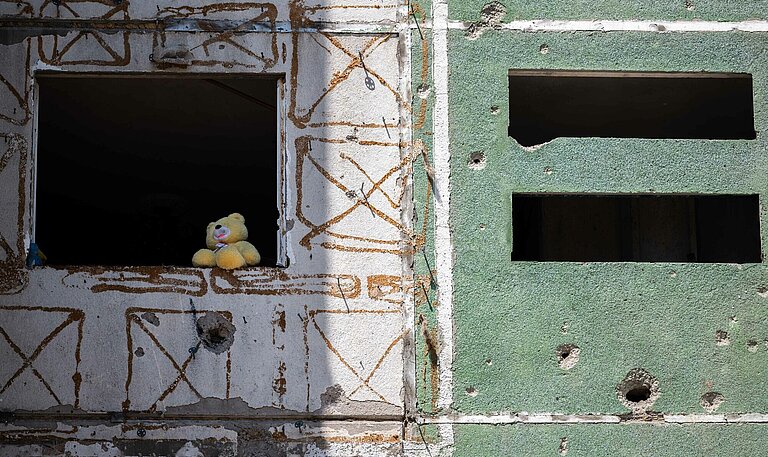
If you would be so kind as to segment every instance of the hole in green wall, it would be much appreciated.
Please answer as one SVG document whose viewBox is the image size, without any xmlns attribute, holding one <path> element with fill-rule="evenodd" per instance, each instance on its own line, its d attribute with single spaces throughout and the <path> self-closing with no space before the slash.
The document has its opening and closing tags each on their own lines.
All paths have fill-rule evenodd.
<svg viewBox="0 0 768 457">
<path fill-rule="evenodd" d="M 509 133 L 520 145 L 528 147 L 544 143 L 559 137 L 587 137 L 677 139 L 755 139 L 752 81 L 751 74 L 735 73 L 691 73 L 539 70 L 509 70 Z"/>
<path fill-rule="evenodd" d="M 513 261 L 636 262 L 758 263 L 762 261 L 759 212 L 759 197 L 755 195 L 662 195 L 535 194 L 513 194 L 512 199 Z"/>
</svg>

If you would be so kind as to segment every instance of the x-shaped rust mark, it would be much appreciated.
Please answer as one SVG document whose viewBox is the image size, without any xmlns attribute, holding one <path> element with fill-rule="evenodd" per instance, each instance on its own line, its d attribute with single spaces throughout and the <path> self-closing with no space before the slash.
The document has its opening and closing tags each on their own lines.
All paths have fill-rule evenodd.
<svg viewBox="0 0 768 457">
<path fill-rule="evenodd" d="M 364 60 L 381 44 L 392 38 L 388 35 L 375 37 L 366 42 L 357 54 L 350 51 L 335 37 L 325 32 L 318 33 L 325 36 L 332 45 L 340 50 L 351 59 L 347 66 L 340 73 L 335 73 L 327 88 L 302 116 L 296 115 L 296 84 L 291 85 L 291 96 L 289 116 L 300 128 L 305 128 L 318 106 L 326 96 L 338 87 L 340 83 L 347 80 L 356 68 L 364 68 L 369 75 L 375 77 L 383 87 L 387 88 L 395 97 L 399 104 L 402 100 L 399 93 L 382 77 L 372 69 L 364 65 Z M 298 39 L 299 34 L 294 34 L 293 41 L 294 52 L 291 79 L 295 81 L 298 77 L 298 50 L 299 46 Z"/>
<path fill-rule="evenodd" d="M 158 399 L 152 405 L 147 412 L 153 412 L 157 409 L 157 404 L 162 401 L 176 389 L 181 381 L 185 382 L 193 393 L 200 399 L 204 398 L 193 385 L 186 375 L 186 371 L 194 357 L 202 342 L 198 341 L 194 349 L 190 351 L 190 354 L 181 366 L 168 351 L 159 341 L 156 337 L 136 315 L 133 320 L 149 337 L 160 351 L 160 352 L 166 356 L 171 363 L 178 374 L 177 378 L 165 390 Z"/>
<path fill-rule="evenodd" d="M 329 349 L 356 378 L 362 383 L 349 394 L 349 398 L 361 389 L 367 388 L 385 402 L 389 401 L 370 385 L 370 381 L 377 371 L 381 366 L 392 350 L 403 338 L 407 330 L 396 337 L 390 344 L 378 360 L 376 364 L 369 374 L 365 378 L 353 367 L 347 361 L 335 347 L 320 328 L 315 318 L 317 311 L 310 311 L 313 324 Z"/>
<path fill-rule="evenodd" d="M 52 340 L 67 327 L 75 321 L 82 320 L 84 316 L 80 311 L 71 313 L 69 317 L 60 324 L 44 338 L 30 355 L 25 354 L 23 350 L 14 342 L 4 328 L 0 327 L 0 334 L 5 340 L 16 354 L 21 358 L 23 362 L 21 366 L 9 379 L 0 390 L 1 396 L 19 377 L 23 373 L 28 369 L 37 377 L 57 403 L 61 405 L 61 401 L 49 384 L 41 374 L 34 366 L 33 363 Z"/>
<path fill-rule="evenodd" d="M 370 180 L 372 184 L 371 188 L 362 193 L 365 198 L 359 199 L 344 211 L 319 225 L 314 224 L 303 216 L 302 193 L 301 188 L 298 194 L 297 215 L 301 222 L 310 227 L 310 231 L 300 240 L 300 244 L 305 247 L 310 248 L 310 243 L 313 238 L 324 232 L 329 233 L 328 228 L 350 215 L 354 210 L 363 205 L 367 206 L 374 214 L 398 229 L 402 231 L 402 225 L 394 219 L 369 202 L 369 198 L 377 191 L 384 193 L 385 197 L 389 197 L 381 187 L 391 176 L 412 160 L 410 156 L 404 156 L 397 165 L 391 168 L 377 181 Z M 303 137 L 296 140 L 296 150 L 298 155 L 296 176 L 298 183 L 302 182 L 304 157 L 310 161 L 319 172 L 331 183 L 345 193 L 351 191 L 322 166 L 317 161 L 309 152 L 309 143 L 313 138 Z M 314 139 L 323 142 L 335 142 L 327 139 Z M 364 175 L 370 179 L 369 175 Z"/>
</svg>

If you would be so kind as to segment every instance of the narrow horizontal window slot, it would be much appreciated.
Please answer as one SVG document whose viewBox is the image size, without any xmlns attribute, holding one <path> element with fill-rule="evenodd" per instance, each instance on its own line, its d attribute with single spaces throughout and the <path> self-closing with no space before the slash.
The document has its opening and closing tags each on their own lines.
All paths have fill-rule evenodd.
<svg viewBox="0 0 768 457">
<path fill-rule="evenodd" d="M 512 261 L 639 262 L 757 263 L 762 261 L 760 234 L 759 199 L 758 195 L 645 195 L 637 196 L 595 195 L 546 195 L 516 194 L 512 196 L 513 238 Z"/>
<path fill-rule="evenodd" d="M 752 80 L 751 74 L 735 73 L 693 73 L 527 70 L 509 70 L 509 135 L 525 147 L 541 144 L 559 137 L 590 137 L 668 139 L 755 139 Z"/>
</svg>

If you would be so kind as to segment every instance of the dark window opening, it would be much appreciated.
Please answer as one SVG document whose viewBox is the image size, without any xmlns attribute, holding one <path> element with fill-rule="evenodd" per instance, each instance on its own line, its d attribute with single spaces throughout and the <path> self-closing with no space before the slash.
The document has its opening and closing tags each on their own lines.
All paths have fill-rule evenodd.
<svg viewBox="0 0 768 457">
<path fill-rule="evenodd" d="M 753 104 L 752 75 L 737 73 L 663 73 L 533 70 L 510 70 L 509 75 L 509 135 L 525 147 L 544 143 L 559 137 L 586 137 L 676 139 L 755 139 Z"/>
<path fill-rule="evenodd" d="M 277 193 L 278 155 L 277 80 L 265 78 L 141 77 L 56 76 L 38 75 L 39 105 L 37 157 L 35 241 L 53 265 L 161 265 L 190 266 L 193 254 L 204 245 L 207 224 L 236 211 L 245 217 L 251 243 L 261 252 L 261 265 L 274 266 L 277 260 Z"/>
<path fill-rule="evenodd" d="M 513 261 L 635 262 L 757 263 L 762 262 L 759 213 L 759 197 L 755 195 L 664 195 L 620 196 L 598 195 L 542 195 L 516 194 L 512 196 L 513 236 Z"/>
</svg>

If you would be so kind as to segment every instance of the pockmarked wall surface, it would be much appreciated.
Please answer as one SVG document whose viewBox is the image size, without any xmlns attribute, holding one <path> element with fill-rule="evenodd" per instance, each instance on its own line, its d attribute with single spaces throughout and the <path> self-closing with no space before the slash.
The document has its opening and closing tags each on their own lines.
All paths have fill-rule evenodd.
<svg viewBox="0 0 768 457">
<path fill-rule="evenodd" d="M 763 455 L 768 418 L 765 375 L 768 370 L 768 272 L 762 263 L 513 262 L 512 194 L 689 195 L 759 195 L 761 255 L 766 256 L 768 168 L 765 152 L 768 4 L 711 0 L 642 3 L 411 0 L 236 2 L 151 2 L 99 0 L 0 1 L 0 455 L 410 456 L 571 455 Z M 277 81 L 279 267 L 254 267 L 231 271 L 183 266 L 25 266 L 36 223 L 38 78 L 42 75 L 268 77 Z M 753 82 L 754 140 L 562 138 L 525 148 L 509 136 L 509 70 L 558 70 L 749 73 Z M 245 214 L 247 226 L 259 225 L 259 214 Z M 202 208 L 214 220 L 225 215 L 213 208 Z"/>
<path fill-rule="evenodd" d="M 0 453 L 7 455 L 46 453 L 80 455 L 199 455 L 384 455 L 402 448 L 402 420 L 412 387 L 404 380 L 404 365 L 411 352 L 411 259 L 415 242 L 411 220 L 412 156 L 408 135 L 410 121 L 409 78 L 407 8 L 402 2 L 223 2 L 45 1 L 0 2 L 0 309 L 0 409 L 6 422 L 0 430 Z M 26 251 L 33 240 L 36 175 L 36 76 L 46 75 L 207 75 L 270 76 L 278 79 L 279 173 L 280 244 L 288 266 L 248 268 L 232 271 L 185 266 L 163 267 L 25 266 Z M 245 214 L 247 226 L 265 223 L 259 214 Z M 225 215 L 215 208 L 202 208 L 213 221 Z M 200 226 L 201 248 L 205 228 Z"/>
<path fill-rule="evenodd" d="M 431 71 L 419 73 L 419 36 L 413 35 L 413 90 L 426 96 L 431 125 L 420 130 L 414 119 L 414 145 L 421 139 L 433 156 L 437 182 L 451 188 L 432 200 L 436 231 L 428 233 L 427 246 L 434 247 L 437 285 L 425 307 L 416 295 L 418 407 L 434 428 L 436 447 L 454 455 L 712 455 L 720 452 L 759 456 L 767 407 L 763 393 L 768 365 L 766 290 L 768 272 L 763 263 L 565 262 L 512 261 L 514 243 L 513 194 L 670 195 L 758 195 L 762 258 L 766 252 L 765 198 L 768 187 L 764 132 L 766 128 L 766 7 L 760 3 L 692 2 L 648 2 L 633 5 L 617 2 L 433 2 L 428 7 L 430 28 L 423 54 Z M 516 96 L 507 76 L 514 70 L 575 70 L 629 72 L 749 73 L 752 79 L 755 140 L 708 140 L 563 137 L 525 148 L 509 136 L 510 106 Z M 429 183 L 428 173 L 415 169 L 415 202 L 421 198 L 419 180 Z M 429 272 L 416 258 L 416 277 Z M 553 100 L 548 107 L 556 113 L 559 104 Z"/>
</svg>

